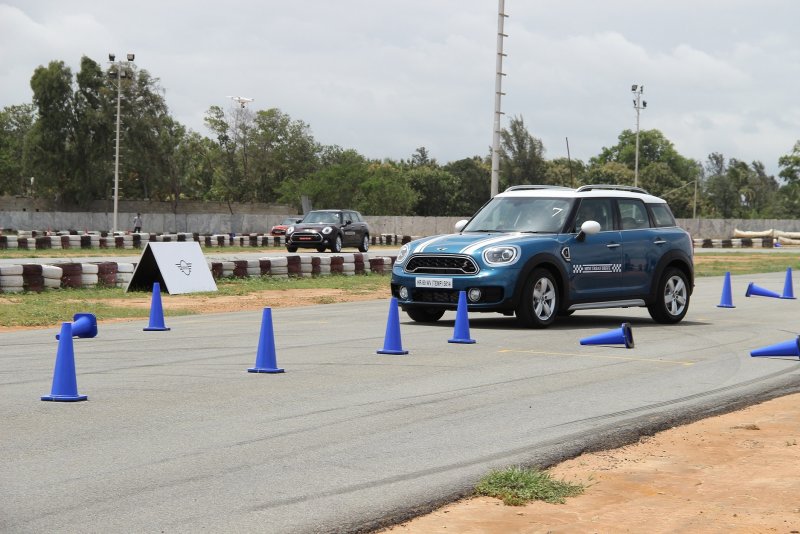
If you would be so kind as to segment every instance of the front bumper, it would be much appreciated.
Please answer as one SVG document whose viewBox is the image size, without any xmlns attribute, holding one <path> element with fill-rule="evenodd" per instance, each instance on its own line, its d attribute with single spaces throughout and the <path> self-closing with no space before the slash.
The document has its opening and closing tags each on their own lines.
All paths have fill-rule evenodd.
<svg viewBox="0 0 800 534">
<path fill-rule="evenodd" d="M 391 292 L 403 309 L 414 307 L 457 309 L 460 290 L 468 293 L 470 289 L 479 288 L 482 294 L 478 301 L 467 301 L 469 311 L 505 311 L 514 308 L 513 298 L 519 270 L 512 267 L 500 269 L 483 267 L 477 275 L 417 275 L 405 273 L 402 266 L 393 266 L 391 285 Z M 417 287 L 417 278 L 452 279 L 452 288 Z M 400 289 L 405 287 L 408 293 L 407 298 L 402 298 Z"/>
</svg>

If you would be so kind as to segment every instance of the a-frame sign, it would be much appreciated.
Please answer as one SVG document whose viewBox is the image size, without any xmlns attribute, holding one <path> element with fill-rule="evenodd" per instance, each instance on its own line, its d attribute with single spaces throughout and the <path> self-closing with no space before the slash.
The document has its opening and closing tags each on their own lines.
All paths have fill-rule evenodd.
<svg viewBox="0 0 800 534">
<path fill-rule="evenodd" d="M 148 242 L 141 256 L 128 285 L 125 291 L 151 291 L 155 282 L 159 283 L 162 290 L 170 294 L 181 294 L 197 292 L 217 291 L 217 287 L 198 242 Z"/>
</svg>

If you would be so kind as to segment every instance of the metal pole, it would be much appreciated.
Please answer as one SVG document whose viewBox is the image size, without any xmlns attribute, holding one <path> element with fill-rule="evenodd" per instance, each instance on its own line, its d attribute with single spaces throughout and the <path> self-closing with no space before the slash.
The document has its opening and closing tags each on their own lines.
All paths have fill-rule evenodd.
<svg viewBox="0 0 800 534">
<path fill-rule="evenodd" d="M 501 124 L 501 114 L 502 78 L 505 74 L 502 71 L 502 60 L 505 55 L 503 52 L 503 38 L 508 36 L 504 34 L 504 19 L 508 16 L 504 12 L 504 0 L 498 0 L 498 19 L 497 42 L 496 69 L 494 117 L 493 126 L 492 160 L 491 181 L 491 196 L 493 197 L 499 193 L 499 152 Z"/>
<path fill-rule="evenodd" d="M 697 219 L 697 203 L 698 183 L 698 179 L 697 177 L 694 181 L 694 196 L 693 215 L 693 219 Z"/>
<path fill-rule="evenodd" d="M 119 156 L 120 134 L 121 88 L 122 66 L 120 61 L 117 67 L 117 87 L 118 91 L 117 96 L 116 119 L 116 131 L 115 154 L 114 181 L 113 210 L 113 225 L 112 234 L 117 231 L 118 225 L 118 205 L 119 183 Z"/>
<path fill-rule="evenodd" d="M 570 151 L 569 146 L 568 137 L 566 137 L 566 144 L 568 159 L 568 166 L 570 174 L 570 179 L 571 187 L 575 187 L 573 172 L 572 170 L 571 163 Z"/>
<path fill-rule="evenodd" d="M 640 103 L 641 93 L 637 91 L 636 100 L 636 137 L 635 160 L 635 175 L 634 186 L 638 188 L 638 178 L 639 156 L 639 140 L 640 118 Z"/>
</svg>

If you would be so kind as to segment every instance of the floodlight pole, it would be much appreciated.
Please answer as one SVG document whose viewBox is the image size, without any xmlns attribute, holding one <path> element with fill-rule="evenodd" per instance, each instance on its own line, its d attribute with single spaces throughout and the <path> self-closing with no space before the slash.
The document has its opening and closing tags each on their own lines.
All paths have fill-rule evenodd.
<svg viewBox="0 0 800 534">
<path fill-rule="evenodd" d="M 638 188 L 639 151 L 640 114 L 640 110 L 644 108 L 647 104 L 641 100 L 641 98 L 643 91 L 643 85 L 632 85 L 632 91 L 636 97 L 634 101 L 634 107 L 636 110 L 636 137 L 635 160 L 635 169 L 634 186 Z"/>
<path fill-rule="evenodd" d="M 502 71 L 502 64 L 503 58 L 506 54 L 503 53 L 503 39 L 508 36 L 504 32 L 504 20 L 507 16 L 504 11 L 504 0 L 498 0 L 498 21 L 497 40 L 496 73 L 495 88 L 492 155 L 491 184 L 490 193 L 492 198 L 499 193 L 499 151 L 502 113 L 501 108 L 502 84 L 502 77 L 506 75 Z"/>
<path fill-rule="evenodd" d="M 115 151 L 114 176 L 113 203 L 113 216 L 112 235 L 118 230 L 118 211 L 119 189 L 119 159 L 120 137 L 121 115 L 121 92 L 122 78 L 126 76 L 123 70 L 123 66 L 127 68 L 133 61 L 135 57 L 131 52 L 126 55 L 127 61 L 120 60 L 115 62 L 115 54 L 109 54 L 109 55 L 109 63 L 115 66 L 116 72 L 117 100 L 116 105 L 116 128 Z"/>
</svg>

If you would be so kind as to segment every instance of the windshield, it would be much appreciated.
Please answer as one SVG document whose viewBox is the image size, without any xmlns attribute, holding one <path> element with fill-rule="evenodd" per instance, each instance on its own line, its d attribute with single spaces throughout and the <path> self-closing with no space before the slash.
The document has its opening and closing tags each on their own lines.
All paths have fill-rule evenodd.
<svg viewBox="0 0 800 534">
<path fill-rule="evenodd" d="M 487 232 L 491 231 L 508 232 L 554 233 L 561 232 L 572 203 L 572 199 L 554 198 L 495 197 L 463 228 L 462 232 Z"/>
<path fill-rule="evenodd" d="M 303 219 L 302 223 L 321 223 L 340 224 L 340 212 L 315 212 L 311 211 Z"/>
</svg>

